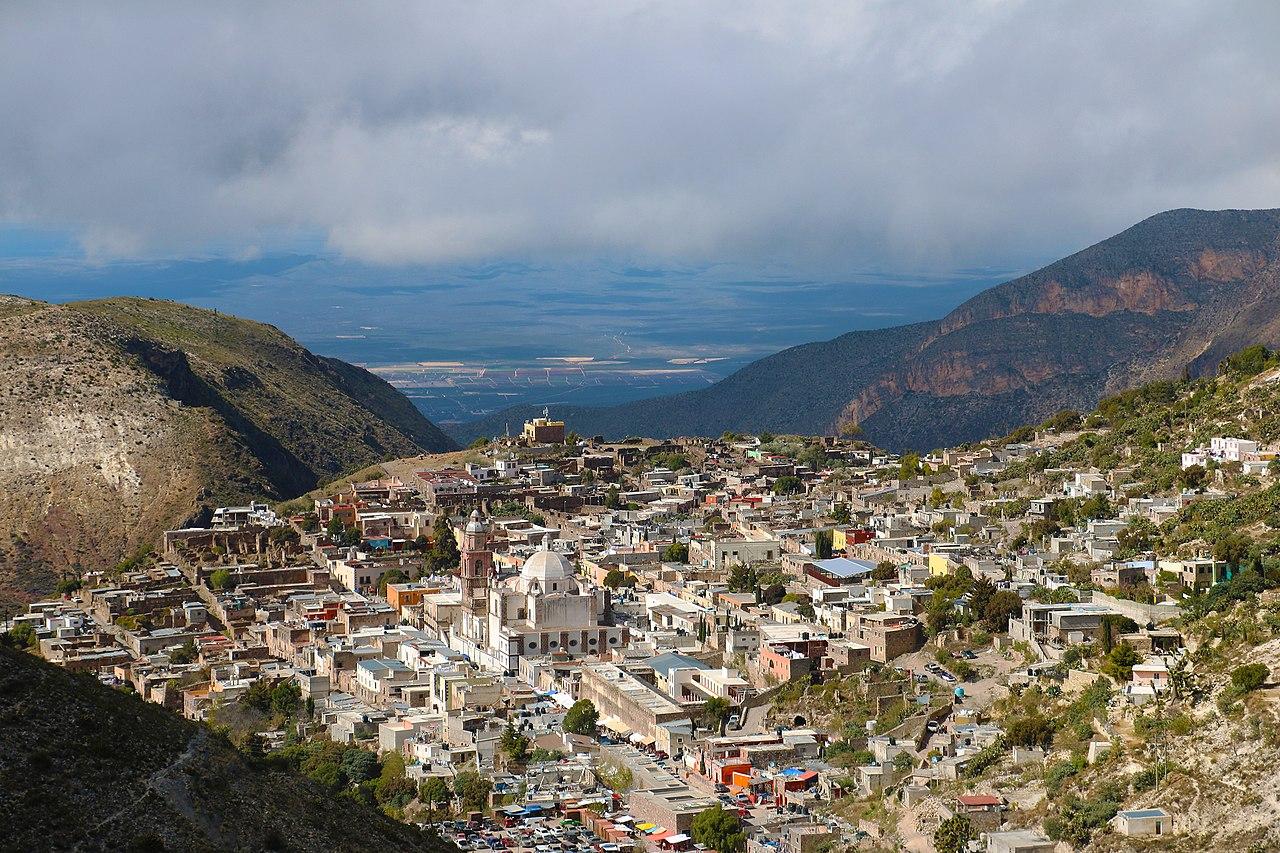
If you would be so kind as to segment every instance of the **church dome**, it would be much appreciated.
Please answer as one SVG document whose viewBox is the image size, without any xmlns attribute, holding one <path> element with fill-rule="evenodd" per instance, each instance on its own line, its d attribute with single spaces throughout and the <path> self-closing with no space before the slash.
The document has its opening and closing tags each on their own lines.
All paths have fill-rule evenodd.
<svg viewBox="0 0 1280 853">
<path fill-rule="evenodd" d="M 465 533 L 481 533 L 485 532 L 485 528 L 478 510 L 473 510 L 465 529 Z"/>
<path fill-rule="evenodd" d="M 539 550 L 529 557 L 522 566 L 521 577 L 531 581 L 535 580 L 544 584 L 544 589 L 547 582 L 565 580 L 573 577 L 573 567 L 569 560 L 560 554 L 549 550 Z"/>
</svg>

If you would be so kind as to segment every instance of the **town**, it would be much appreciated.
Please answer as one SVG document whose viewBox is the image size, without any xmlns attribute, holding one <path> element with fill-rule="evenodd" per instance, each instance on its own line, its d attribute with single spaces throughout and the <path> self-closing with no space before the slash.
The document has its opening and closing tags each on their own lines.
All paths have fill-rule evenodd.
<svg viewBox="0 0 1280 853">
<path fill-rule="evenodd" d="M 292 502 L 219 508 L 203 526 L 169 530 L 160 544 L 108 572 L 64 578 L 57 598 L 33 603 L 6 628 L 33 653 L 224 731 L 240 749 L 294 766 L 330 789 L 354 791 L 400 819 L 432 825 L 461 849 L 580 853 L 717 849 L 721 853 L 815 853 L 854 848 L 1038 853 L 1086 843 L 1094 833 L 1145 840 L 1184 831 L 1180 813 L 1142 801 L 1162 784 L 1161 738 L 1134 736 L 1190 719 L 1170 706 L 1198 689 L 1184 628 L 1190 610 L 1248 573 L 1249 543 L 1230 536 L 1157 555 L 1157 531 L 1198 503 L 1229 496 L 1240 482 L 1275 479 L 1277 447 L 1227 434 L 1176 448 L 1164 491 L 1151 489 L 1123 459 L 1060 464 L 1113 433 L 1103 414 L 1066 413 L 1002 439 L 928 454 L 890 454 L 861 441 L 855 426 L 836 438 L 754 435 L 612 442 L 577 436 L 546 413 L 513 437 L 478 442 L 467 451 L 393 461 Z M 1132 782 L 1103 801 L 1052 797 L 1066 783 L 1096 770 L 1103 786 L 1133 770 Z M 1232 671 L 1236 700 L 1269 677 L 1254 666 Z M 1124 417 L 1152 400 L 1130 395 Z"/>
</svg>

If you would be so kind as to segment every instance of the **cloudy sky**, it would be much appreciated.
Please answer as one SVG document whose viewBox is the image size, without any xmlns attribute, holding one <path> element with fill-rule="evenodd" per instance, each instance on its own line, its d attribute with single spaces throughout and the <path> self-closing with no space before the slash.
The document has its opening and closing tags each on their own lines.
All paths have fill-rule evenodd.
<svg viewBox="0 0 1280 853">
<path fill-rule="evenodd" d="M 1259 2 L 751 2 L 323 3 L 24 3 L 0 3 L 0 227 L 17 248 L 64 233 L 95 258 L 261 253 L 318 245 L 351 259 L 380 264 L 470 262 L 484 259 L 598 257 L 926 268 L 1053 257 L 1169 207 L 1280 207 L 1280 3 Z"/>
</svg>

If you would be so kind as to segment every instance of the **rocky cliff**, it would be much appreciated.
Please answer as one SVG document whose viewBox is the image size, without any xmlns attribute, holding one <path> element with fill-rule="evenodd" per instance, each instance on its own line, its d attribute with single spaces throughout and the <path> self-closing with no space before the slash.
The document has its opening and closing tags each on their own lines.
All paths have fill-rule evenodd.
<svg viewBox="0 0 1280 853">
<path fill-rule="evenodd" d="M 826 433 L 856 421 L 873 441 L 886 447 L 928 449 L 1003 433 L 1018 425 L 1038 421 L 1062 408 L 1090 408 L 1102 396 L 1152 379 L 1213 371 L 1221 358 L 1251 343 L 1280 343 L 1280 210 L 1208 211 L 1182 209 L 1156 215 L 1115 236 L 1032 273 L 980 293 L 938 321 L 869 332 L 854 332 L 829 341 L 796 347 L 758 361 L 707 389 L 608 408 L 564 407 L 556 409 L 579 434 L 626 435 L 718 434 L 725 430 Z M 453 430 L 458 437 L 501 433 L 500 425 L 528 414 L 519 408 Z"/>
<path fill-rule="evenodd" d="M 170 302 L 127 298 L 57 305 L 0 296 L 0 590 L 0 602 L 48 593 L 60 572 L 108 567 L 152 544 L 164 529 L 204 516 L 212 506 L 256 498 L 276 499 L 294 497 L 333 477 L 383 459 L 452 448 L 452 442 L 420 414 L 402 394 L 365 370 L 311 353 L 273 327 Z"/>
</svg>

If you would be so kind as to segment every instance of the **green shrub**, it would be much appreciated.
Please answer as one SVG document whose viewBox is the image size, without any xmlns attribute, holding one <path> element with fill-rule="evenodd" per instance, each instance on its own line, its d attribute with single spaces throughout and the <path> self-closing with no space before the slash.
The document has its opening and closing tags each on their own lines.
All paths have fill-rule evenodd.
<svg viewBox="0 0 1280 853">
<path fill-rule="evenodd" d="M 1270 673 L 1268 667 L 1260 662 L 1241 666 L 1234 669 L 1231 674 L 1232 687 L 1241 694 L 1253 691 L 1261 687 L 1269 677 Z"/>
</svg>

